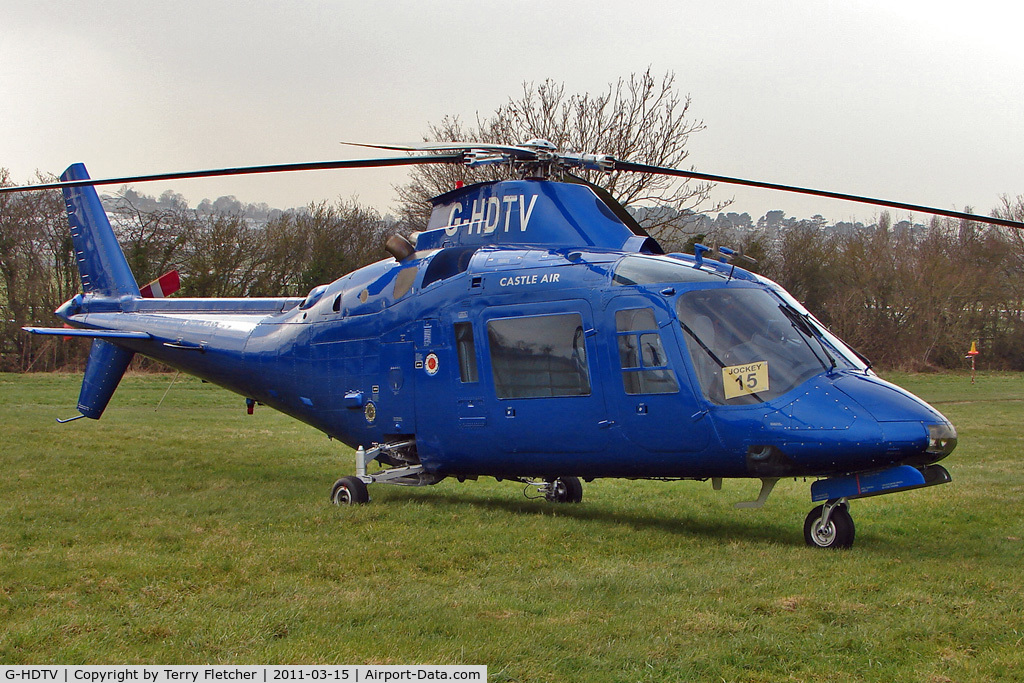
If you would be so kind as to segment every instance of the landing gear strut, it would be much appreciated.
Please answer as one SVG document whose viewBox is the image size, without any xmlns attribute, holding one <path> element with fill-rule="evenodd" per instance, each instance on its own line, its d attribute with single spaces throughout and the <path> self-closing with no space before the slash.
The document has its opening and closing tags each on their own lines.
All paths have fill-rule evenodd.
<svg viewBox="0 0 1024 683">
<path fill-rule="evenodd" d="M 823 548 L 846 549 L 853 545 L 855 534 L 855 526 L 848 509 L 848 504 L 845 498 L 830 501 L 813 509 L 806 518 L 804 526 L 805 541 L 809 546 Z"/>
<path fill-rule="evenodd" d="M 374 444 L 369 451 L 360 446 L 356 452 L 356 475 L 343 477 L 337 480 L 332 489 L 330 499 L 333 504 L 338 505 L 361 504 L 369 501 L 367 485 L 373 483 L 386 483 L 407 486 L 423 486 L 436 484 L 445 477 L 427 473 L 420 462 L 416 451 L 414 438 L 383 444 Z M 383 468 L 372 473 L 368 472 L 368 465 L 375 460 L 379 461 Z"/>
</svg>

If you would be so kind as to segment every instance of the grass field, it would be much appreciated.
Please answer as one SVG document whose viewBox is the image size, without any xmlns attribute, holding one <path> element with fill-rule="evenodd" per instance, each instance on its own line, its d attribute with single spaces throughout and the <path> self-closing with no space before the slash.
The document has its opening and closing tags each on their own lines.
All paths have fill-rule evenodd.
<svg viewBox="0 0 1024 683">
<path fill-rule="evenodd" d="M 586 486 L 582 505 L 558 506 L 525 498 L 518 483 L 446 481 L 429 488 L 371 487 L 371 504 L 337 509 L 327 502 L 336 477 L 354 472 L 351 450 L 266 407 L 247 417 L 242 398 L 191 379 L 179 379 L 156 411 L 170 376 L 127 376 L 103 419 L 59 425 L 52 418 L 73 416 L 80 377 L 68 375 L 0 375 L 0 663 L 380 663 L 487 664 L 492 681 L 1024 681 L 1024 440 L 1024 374 L 989 374 L 972 386 L 964 374 L 891 377 L 937 405 L 959 428 L 960 447 L 944 462 L 955 480 L 950 485 L 853 502 L 858 541 L 848 552 L 811 550 L 802 541 L 802 521 L 812 506 L 806 482 L 782 482 L 763 511 L 736 510 L 731 503 L 756 496 L 758 483 L 728 481 L 719 493 L 707 483 L 598 481 Z"/>
</svg>

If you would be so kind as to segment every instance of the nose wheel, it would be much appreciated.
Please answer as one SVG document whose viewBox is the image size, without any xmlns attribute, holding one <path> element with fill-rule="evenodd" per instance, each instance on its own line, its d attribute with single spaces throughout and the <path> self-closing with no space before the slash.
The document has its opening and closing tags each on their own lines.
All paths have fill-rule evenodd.
<svg viewBox="0 0 1024 683">
<path fill-rule="evenodd" d="M 335 505 L 357 505 L 369 502 L 369 496 L 367 486 L 360 478 L 352 476 L 347 476 L 337 480 L 332 488 L 330 500 Z"/>
<path fill-rule="evenodd" d="M 844 498 L 834 501 L 830 501 L 813 509 L 806 518 L 804 526 L 804 534 L 806 543 L 811 547 L 842 549 L 850 548 L 853 544 L 855 535 L 855 526 L 848 509 L 848 503 Z"/>
</svg>

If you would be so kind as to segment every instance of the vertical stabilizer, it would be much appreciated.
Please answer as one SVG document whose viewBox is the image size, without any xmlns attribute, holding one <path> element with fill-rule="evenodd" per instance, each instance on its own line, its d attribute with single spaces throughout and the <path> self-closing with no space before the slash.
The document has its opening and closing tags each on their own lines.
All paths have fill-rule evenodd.
<svg viewBox="0 0 1024 683">
<path fill-rule="evenodd" d="M 83 416 L 93 419 L 99 419 L 113 394 L 134 355 L 134 352 L 102 339 L 94 339 L 84 375 L 77 408 Z"/>
<path fill-rule="evenodd" d="M 83 186 L 63 189 L 75 252 L 84 292 L 102 296 L 139 296 L 140 291 L 93 186 Z M 69 167 L 61 177 L 62 181 L 90 179 L 84 164 L 79 163 Z"/>
<path fill-rule="evenodd" d="M 140 297 L 140 290 L 114 233 L 94 186 L 62 188 L 67 209 L 68 219 L 84 293 L 99 297 L 121 298 L 126 296 Z M 77 408 L 83 416 L 99 420 L 135 353 L 104 339 L 94 339 L 86 367 Z M 84 164 L 74 164 L 65 171 L 60 180 L 87 180 L 89 176 Z"/>
</svg>

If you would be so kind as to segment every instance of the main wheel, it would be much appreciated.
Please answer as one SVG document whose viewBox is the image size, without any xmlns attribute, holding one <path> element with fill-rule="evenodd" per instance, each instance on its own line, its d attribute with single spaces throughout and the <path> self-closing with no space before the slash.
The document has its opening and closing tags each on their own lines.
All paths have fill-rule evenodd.
<svg viewBox="0 0 1024 683">
<path fill-rule="evenodd" d="M 582 499 L 583 491 L 582 484 L 577 477 L 568 476 L 549 480 L 550 486 L 550 490 L 546 495 L 547 501 L 559 503 L 579 503 Z"/>
<path fill-rule="evenodd" d="M 842 549 L 850 548 L 853 544 L 855 535 L 855 526 L 847 505 L 843 504 L 833 508 L 827 524 L 823 525 L 822 520 L 824 504 L 813 509 L 806 518 L 804 526 L 804 534 L 806 543 L 811 547 Z"/>
<path fill-rule="evenodd" d="M 331 502 L 335 505 L 344 505 L 363 504 L 369 501 L 369 496 L 366 484 L 360 478 L 353 476 L 350 476 L 341 478 L 335 482 L 331 492 Z"/>
</svg>

